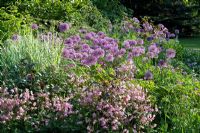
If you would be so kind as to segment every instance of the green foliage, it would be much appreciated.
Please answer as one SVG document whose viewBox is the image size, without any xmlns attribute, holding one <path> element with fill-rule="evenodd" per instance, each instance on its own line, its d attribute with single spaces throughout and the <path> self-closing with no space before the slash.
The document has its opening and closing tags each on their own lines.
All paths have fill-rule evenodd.
<svg viewBox="0 0 200 133">
<path fill-rule="evenodd" d="M 4 40 L 3 41 L 9 37 L 14 33 L 16 33 L 23 29 L 24 28 L 25 24 L 30 23 L 32 20 L 30 16 L 28 15 L 24 16 L 27 18 L 25 20 L 24 17 L 21 13 L 20 15 L 18 8 L 15 6 L 7 6 L 9 7 L 4 7 L 0 8 L 0 40 Z M 23 24 L 24 26 L 22 26 Z"/>
<path fill-rule="evenodd" d="M 149 90 L 148 91 L 151 95 L 154 100 L 159 107 L 160 112 L 160 116 L 158 115 L 156 120 L 160 126 L 158 126 L 158 131 L 163 132 L 182 132 L 180 131 L 189 132 L 195 132 L 199 131 L 200 127 L 199 126 L 200 122 L 198 113 L 199 115 L 200 108 L 198 104 L 200 99 L 199 98 L 199 92 L 198 88 L 200 87 L 198 80 L 193 79 L 191 76 L 183 75 L 177 70 L 173 72 L 169 69 L 160 69 L 154 68 L 156 69 L 151 69 L 153 72 L 154 76 L 154 80 L 153 81 L 149 81 L 137 80 L 132 82 L 138 83 L 145 88 Z"/>
<path fill-rule="evenodd" d="M 132 11 L 126 8 L 122 5 L 121 6 L 120 0 L 91 0 L 94 4 L 102 13 L 105 17 L 110 19 L 113 23 L 114 22 L 117 20 L 123 19 L 123 17 L 128 15 L 132 15 Z"/>
<path fill-rule="evenodd" d="M 73 25 L 78 26 L 84 26 L 84 25 L 88 26 L 93 27 L 99 30 L 103 28 L 107 29 L 108 22 L 109 22 L 89 0 L 79 1 L 75 0 L 74 2 L 69 0 L 65 1 L 58 0 L 54 1 L 46 0 L 45 1 L 41 0 L 36 0 L 38 1 L 33 0 L 29 1 L 25 0 L 26 1 L 20 1 L 12 2 L 8 5 L 10 6 L 1 7 L 0 10 L 0 40 L 4 40 L 9 37 L 14 33 L 18 33 L 20 29 L 26 25 L 29 27 L 33 22 L 39 24 L 45 28 L 45 29 L 49 29 L 50 27 L 54 27 L 54 30 L 58 28 L 51 22 L 60 22 L 65 21 L 69 22 Z"/>
</svg>

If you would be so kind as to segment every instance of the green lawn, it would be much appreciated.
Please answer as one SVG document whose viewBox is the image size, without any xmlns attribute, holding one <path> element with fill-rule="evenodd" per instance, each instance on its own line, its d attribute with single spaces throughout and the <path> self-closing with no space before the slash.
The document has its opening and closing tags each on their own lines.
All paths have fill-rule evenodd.
<svg viewBox="0 0 200 133">
<path fill-rule="evenodd" d="M 180 43 L 181 44 L 186 47 L 193 48 L 200 48 L 200 37 L 195 37 L 197 38 L 183 38 L 179 39 Z"/>
</svg>

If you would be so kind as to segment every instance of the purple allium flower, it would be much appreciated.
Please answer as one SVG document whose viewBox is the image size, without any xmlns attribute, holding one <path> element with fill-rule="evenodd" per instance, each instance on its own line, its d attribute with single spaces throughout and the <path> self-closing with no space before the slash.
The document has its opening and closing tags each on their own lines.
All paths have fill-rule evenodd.
<svg viewBox="0 0 200 133">
<path fill-rule="evenodd" d="M 158 27 L 161 31 L 165 26 L 163 24 L 158 24 Z"/>
<path fill-rule="evenodd" d="M 143 45 L 144 43 L 145 42 L 141 39 L 138 39 L 137 42 L 137 44 Z"/>
<path fill-rule="evenodd" d="M 173 33 L 169 35 L 171 38 L 174 38 L 176 35 Z"/>
<path fill-rule="evenodd" d="M 59 28 L 60 33 L 61 32 L 65 32 L 65 31 L 69 30 L 70 26 L 68 23 L 60 23 Z"/>
<path fill-rule="evenodd" d="M 105 51 L 103 49 L 99 48 L 98 48 L 94 50 L 92 54 L 94 56 L 97 58 L 102 57 L 105 55 Z"/>
<path fill-rule="evenodd" d="M 101 31 L 100 31 L 96 34 L 101 37 L 105 37 L 105 33 Z"/>
<path fill-rule="evenodd" d="M 176 51 L 175 50 L 170 48 L 171 49 L 167 49 L 166 52 L 166 57 L 169 58 L 174 58 L 176 54 Z"/>
<path fill-rule="evenodd" d="M 102 47 L 106 50 L 107 50 L 111 49 L 112 45 L 111 44 L 107 44 Z"/>
<path fill-rule="evenodd" d="M 12 35 L 11 39 L 14 41 L 18 41 L 20 38 L 20 36 L 16 34 Z"/>
<path fill-rule="evenodd" d="M 169 30 L 165 27 L 162 31 L 165 33 L 169 32 L 167 31 Z"/>
<path fill-rule="evenodd" d="M 154 58 L 158 55 L 156 53 L 152 52 L 147 52 L 147 56 L 150 58 Z"/>
<path fill-rule="evenodd" d="M 91 66 L 96 64 L 97 62 L 97 58 L 93 56 L 90 56 L 86 58 L 87 59 L 82 60 L 82 62 L 84 65 Z"/>
<path fill-rule="evenodd" d="M 38 29 L 38 25 L 36 24 L 32 24 L 31 27 L 33 30 L 37 30 Z"/>
<path fill-rule="evenodd" d="M 133 40 L 129 40 L 129 44 L 132 45 L 137 45 L 137 41 Z"/>
<path fill-rule="evenodd" d="M 83 57 L 81 53 L 75 53 L 75 59 L 81 59 Z"/>
<path fill-rule="evenodd" d="M 112 54 L 108 54 L 105 58 L 106 61 L 111 62 L 115 59 L 114 58 Z"/>
<path fill-rule="evenodd" d="M 147 41 L 152 41 L 154 39 L 151 35 L 151 37 L 149 37 L 148 36 Z"/>
<path fill-rule="evenodd" d="M 87 33 L 85 36 L 86 41 L 87 40 L 89 40 L 93 39 L 93 35 L 91 33 Z"/>
<path fill-rule="evenodd" d="M 179 34 L 179 30 L 177 28 L 175 31 L 175 34 Z"/>
<path fill-rule="evenodd" d="M 146 21 L 143 25 L 143 26 L 146 32 L 147 31 L 152 31 L 153 29 L 152 25 L 147 22 Z"/>
<path fill-rule="evenodd" d="M 94 45 L 98 45 L 100 41 L 99 39 L 94 39 L 93 42 Z"/>
<path fill-rule="evenodd" d="M 73 45 L 73 40 L 70 38 L 66 39 L 64 42 L 65 46 L 72 47 Z"/>
<path fill-rule="evenodd" d="M 75 42 L 77 43 L 81 41 L 81 39 L 79 35 L 74 35 L 76 36 L 72 36 L 71 39 Z"/>
<path fill-rule="evenodd" d="M 130 47 L 129 41 L 127 40 L 123 42 L 125 43 L 123 44 L 126 49 L 129 49 Z"/>
<path fill-rule="evenodd" d="M 163 67 L 167 67 L 167 62 L 163 60 L 161 60 L 158 62 L 158 66 L 162 68 Z"/>
<path fill-rule="evenodd" d="M 145 53 L 145 48 L 143 47 L 133 47 L 132 50 L 132 55 L 135 56 L 139 56 Z"/>
<path fill-rule="evenodd" d="M 86 50 L 90 49 L 90 46 L 87 44 L 82 44 L 82 50 Z"/>
<path fill-rule="evenodd" d="M 136 23 L 140 23 L 141 22 L 137 19 L 139 18 L 133 17 L 133 21 Z"/>
<path fill-rule="evenodd" d="M 87 33 L 87 30 L 82 28 L 79 30 L 80 33 L 85 34 Z"/>
<path fill-rule="evenodd" d="M 84 53 L 86 52 L 82 53 L 82 58 L 85 59 L 88 57 L 88 53 Z"/>
<path fill-rule="evenodd" d="M 118 47 L 112 47 L 110 50 L 110 51 L 113 55 L 117 55 L 118 51 L 119 51 Z"/>
<path fill-rule="evenodd" d="M 128 54 L 128 58 L 130 61 L 133 57 L 133 55 L 130 51 Z"/>
<path fill-rule="evenodd" d="M 152 80 L 153 79 L 153 75 L 151 71 L 148 70 L 145 74 L 144 79 L 147 80 Z"/>
<path fill-rule="evenodd" d="M 118 54 L 120 55 L 124 55 L 126 53 L 126 49 L 123 48 L 119 50 Z"/>
<path fill-rule="evenodd" d="M 157 54 L 161 51 L 160 50 L 157 46 L 156 44 L 153 44 L 148 47 L 148 52 L 151 52 Z"/>
</svg>

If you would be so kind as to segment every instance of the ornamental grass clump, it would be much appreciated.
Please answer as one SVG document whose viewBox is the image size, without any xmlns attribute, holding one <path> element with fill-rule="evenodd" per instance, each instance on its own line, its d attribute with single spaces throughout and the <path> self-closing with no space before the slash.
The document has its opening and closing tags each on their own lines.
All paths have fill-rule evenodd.
<svg viewBox="0 0 200 133">
<path fill-rule="evenodd" d="M 2 48 L 0 56 L 0 63 L 3 69 L 7 68 L 10 69 L 20 62 L 20 61 L 29 58 L 34 64 L 34 68 L 35 66 L 36 70 L 43 70 L 50 66 L 54 66 L 57 68 L 58 68 L 61 61 L 61 52 L 62 46 L 60 41 L 58 44 L 58 39 L 49 39 L 45 38 L 49 41 L 43 41 L 38 38 L 35 38 L 33 35 L 29 34 L 30 35 L 21 36 L 17 35 L 13 35 L 13 42 L 12 40 L 8 40 L 7 44 Z M 53 38 L 52 36 L 48 35 L 49 36 L 43 34 L 42 37 L 49 37 Z M 56 41 L 56 46 L 55 44 Z"/>
</svg>

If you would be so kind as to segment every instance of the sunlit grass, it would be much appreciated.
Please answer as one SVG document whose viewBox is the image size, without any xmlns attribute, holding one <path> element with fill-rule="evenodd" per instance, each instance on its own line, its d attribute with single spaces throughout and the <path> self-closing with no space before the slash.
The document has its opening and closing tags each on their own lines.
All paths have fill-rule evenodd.
<svg viewBox="0 0 200 133">
<path fill-rule="evenodd" d="M 181 44 L 186 47 L 193 48 L 200 48 L 200 37 L 195 37 L 197 38 L 184 38 L 180 39 L 180 44 Z"/>
</svg>

